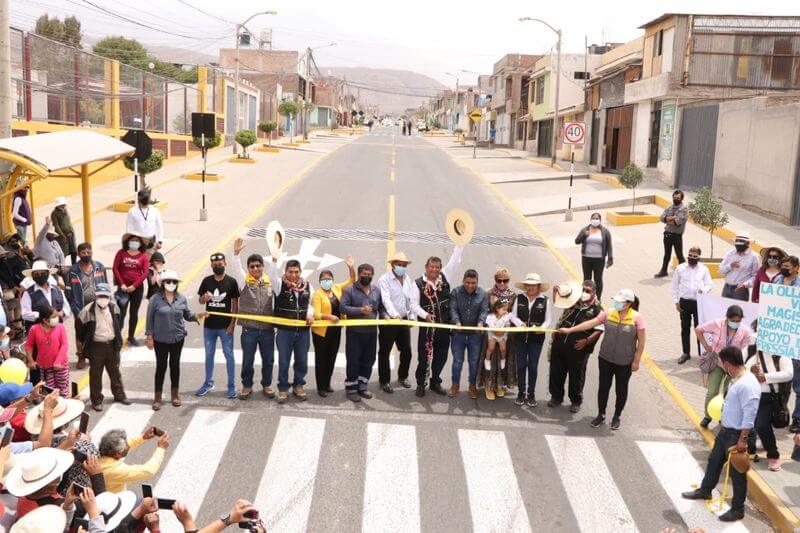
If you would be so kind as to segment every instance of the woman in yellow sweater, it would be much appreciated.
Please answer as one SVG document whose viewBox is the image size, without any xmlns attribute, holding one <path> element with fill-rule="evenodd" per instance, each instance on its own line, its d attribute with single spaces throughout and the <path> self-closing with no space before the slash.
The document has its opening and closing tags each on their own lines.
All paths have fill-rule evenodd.
<svg viewBox="0 0 800 533">
<path fill-rule="evenodd" d="M 334 327 L 319 326 L 311 328 L 315 355 L 315 373 L 318 395 L 325 397 L 333 391 L 330 384 L 341 339 L 341 327 Z M 330 270 L 323 270 L 318 277 L 320 286 L 312 296 L 312 304 L 315 319 L 338 322 L 340 313 L 339 309 L 341 296 L 344 289 L 354 283 L 355 279 L 354 258 L 347 255 L 345 262 L 349 270 L 349 279 L 343 283 L 335 284 L 333 274 Z"/>
</svg>

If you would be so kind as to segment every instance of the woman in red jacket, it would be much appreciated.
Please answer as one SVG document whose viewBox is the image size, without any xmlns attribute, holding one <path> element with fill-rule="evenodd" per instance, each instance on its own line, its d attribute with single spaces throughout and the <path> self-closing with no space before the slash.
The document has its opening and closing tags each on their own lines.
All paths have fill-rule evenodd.
<svg viewBox="0 0 800 533">
<path fill-rule="evenodd" d="M 143 284 L 148 274 L 150 263 L 148 254 L 142 251 L 145 247 L 146 239 L 136 234 L 126 233 L 122 239 L 122 247 L 117 253 L 114 259 L 113 266 L 114 278 L 117 289 L 115 296 L 120 309 L 120 320 L 123 325 L 128 307 L 130 307 L 130 313 L 128 329 L 128 344 L 132 346 L 140 346 L 134 337 L 138 321 L 138 313 L 143 298 L 144 288 Z"/>
<path fill-rule="evenodd" d="M 762 265 L 758 270 L 753 284 L 751 296 L 751 301 L 755 303 L 759 302 L 760 283 L 772 283 L 774 279 L 780 272 L 780 266 L 787 256 L 785 252 L 779 248 L 775 247 L 761 249 Z"/>
</svg>

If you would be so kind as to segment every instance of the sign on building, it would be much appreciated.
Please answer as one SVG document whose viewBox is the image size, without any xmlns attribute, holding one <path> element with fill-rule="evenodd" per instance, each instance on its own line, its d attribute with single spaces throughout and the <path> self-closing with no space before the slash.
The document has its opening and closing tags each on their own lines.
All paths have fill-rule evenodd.
<svg viewBox="0 0 800 533">
<path fill-rule="evenodd" d="M 672 156 L 673 141 L 674 137 L 675 117 L 675 113 L 676 109 L 674 105 L 670 105 L 661 107 L 660 127 L 659 134 L 659 151 L 658 160 L 671 160 Z"/>
<path fill-rule="evenodd" d="M 581 122 L 568 122 L 564 125 L 563 144 L 575 144 L 582 145 L 585 141 L 585 123 Z"/>
<path fill-rule="evenodd" d="M 771 355 L 787 356 L 796 359 L 800 359 L 800 287 L 767 283 L 762 283 L 760 287 L 759 312 L 757 336 L 757 345 L 759 349 Z"/>
</svg>

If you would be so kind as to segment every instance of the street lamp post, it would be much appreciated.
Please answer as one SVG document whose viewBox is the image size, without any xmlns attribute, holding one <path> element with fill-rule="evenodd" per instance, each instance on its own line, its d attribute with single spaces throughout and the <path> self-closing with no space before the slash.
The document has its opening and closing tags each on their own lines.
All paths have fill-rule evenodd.
<svg viewBox="0 0 800 533">
<path fill-rule="evenodd" d="M 233 122 L 234 136 L 238 127 L 239 115 L 239 107 L 240 63 L 239 55 L 240 47 L 240 33 L 242 28 L 251 20 L 257 16 L 262 15 L 277 15 L 277 11 L 264 11 L 253 14 L 240 24 L 236 24 L 235 41 L 235 97 Z M 233 155 L 237 154 L 237 144 L 234 139 L 232 145 Z"/>
<path fill-rule="evenodd" d="M 456 87 L 455 92 L 453 98 L 453 103 L 451 111 L 451 129 L 454 133 L 457 126 L 456 119 L 456 112 L 457 100 L 459 89 L 459 79 L 458 75 L 448 72 L 445 74 L 452 76 L 456 78 Z"/>
<path fill-rule="evenodd" d="M 554 122 L 552 130 L 552 135 L 551 164 L 555 165 L 556 159 L 556 153 L 557 137 L 560 133 L 560 125 L 558 117 L 559 105 L 560 80 L 561 74 L 561 48 L 562 34 L 561 30 L 555 28 L 543 20 L 529 17 L 520 17 L 519 22 L 529 21 L 538 22 L 544 25 L 557 34 L 557 43 L 556 48 L 557 60 L 555 73 L 556 79 L 555 87 L 554 110 Z"/>
<path fill-rule="evenodd" d="M 304 140 L 308 140 L 308 114 L 309 100 L 311 96 L 310 91 L 310 64 L 312 56 L 312 52 L 319 49 L 334 46 L 338 43 L 332 42 L 333 43 L 313 48 L 307 48 L 305 64 L 305 82 L 304 91 L 303 114 L 303 136 Z"/>
</svg>

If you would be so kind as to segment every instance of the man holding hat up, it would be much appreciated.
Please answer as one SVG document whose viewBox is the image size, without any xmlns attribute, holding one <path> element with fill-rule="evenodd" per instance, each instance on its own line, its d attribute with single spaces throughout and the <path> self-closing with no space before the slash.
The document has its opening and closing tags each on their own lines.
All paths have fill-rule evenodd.
<svg viewBox="0 0 800 533">
<path fill-rule="evenodd" d="M 54 267 L 65 266 L 66 260 L 63 251 L 58 241 L 59 235 L 52 225 L 50 217 L 46 217 L 44 224 L 36 238 L 33 251 L 35 256 L 44 260 L 50 265 Z"/>
<path fill-rule="evenodd" d="M 549 328 L 552 321 L 550 303 L 546 293 L 550 285 L 543 282 L 537 273 L 528 273 L 524 281 L 515 285 L 525 293 L 517 295 L 511 314 L 517 319 L 516 324 L 526 327 L 534 327 Z M 535 388 L 538 375 L 538 364 L 545 338 L 545 333 L 520 333 L 514 335 L 513 339 L 516 344 L 516 351 L 519 393 L 515 403 L 520 406 L 527 402 L 528 406 L 533 407 L 537 405 L 535 398 Z"/>
<path fill-rule="evenodd" d="M 383 313 L 382 318 L 397 319 L 408 319 L 411 315 L 411 306 L 410 295 L 414 291 L 418 290 L 407 273 L 407 267 L 410 262 L 403 252 L 395 252 L 389 259 L 390 271 L 380 277 L 378 284 L 381 294 Z M 378 354 L 379 368 L 379 378 L 383 391 L 387 393 L 394 393 L 390 384 L 391 378 L 390 363 L 389 359 L 392 347 L 396 345 L 400 353 L 398 372 L 398 380 L 402 387 L 410 388 L 408 377 L 411 359 L 410 327 L 403 325 L 379 326 L 379 350 Z"/>
<path fill-rule="evenodd" d="M 751 240 L 749 234 L 745 232 L 738 232 L 734 243 L 735 249 L 728 252 L 718 268 L 719 273 L 725 275 L 725 280 L 722 293 L 723 297 L 744 301 L 749 301 L 749 289 L 752 287 L 761 264 L 759 255 L 749 249 Z"/>
</svg>

